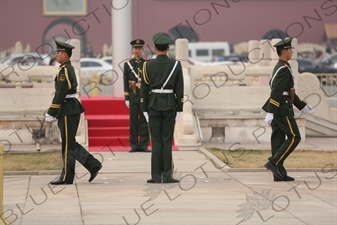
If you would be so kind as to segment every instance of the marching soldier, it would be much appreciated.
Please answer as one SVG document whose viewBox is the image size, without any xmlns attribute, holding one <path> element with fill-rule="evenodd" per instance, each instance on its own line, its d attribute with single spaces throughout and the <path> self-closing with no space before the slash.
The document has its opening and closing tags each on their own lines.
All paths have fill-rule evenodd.
<svg viewBox="0 0 337 225">
<path fill-rule="evenodd" d="M 124 64 L 124 73 L 123 77 L 124 85 L 124 93 L 126 106 L 129 108 L 129 114 L 130 122 L 129 126 L 130 130 L 129 137 L 129 141 L 131 148 L 130 152 L 150 152 L 148 149 L 148 144 L 149 136 L 148 132 L 147 123 L 143 114 L 141 113 L 139 101 L 141 81 L 141 76 L 143 64 L 145 61 L 142 57 L 144 41 L 140 39 L 137 39 L 130 42 L 132 46 L 132 50 L 134 57 L 130 60 Z M 138 132 L 140 136 L 140 144 L 138 141 Z"/>
<path fill-rule="evenodd" d="M 143 78 L 141 81 L 141 91 L 140 96 L 141 108 L 145 117 L 149 123 L 151 134 L 152 147 L 151 164 L 151 179 L 147 180 L 148 183 L 175 183 L 180 181 L 173 178 L 172 143 L 175 123 L 183 109 L 183 102 L 184 88 L 182 67 L 180 62 L 169 58 L 167 55 L 171 38 L 167 33 L 158 33 L 153 36 L 153 40 L 157 57 L 154 59 L 144 63 L 143 70 Z"/>
<path fill-rule="evenodd" d="M 279 57 L 279 61 L 274 68 L 272 77 L 270 81 L 271 93 L 269 98 L 262 108 L 267 112 L 265 121 L 272 126 L 271 145 L 272 155 L 269 160 L 265 165 L 267 169 L 272 171 L 274 177 L 274 181 L 294 181 L 295 179 L 287 175 L 287 172 L 283 165 L 285 159 L 289 156 L 299 143 L 301 139 L 300 133 L 294 116 L 293 108 L 293 104 L 300 110 L 304 109 L 305 113 L 310 114 L 314 113 L 312 107 L 298 97 L 294 88 L 294 79 L 290 65 L 288 62 L 292 56 L 292 48 L 291 43 L 293 38 L 287 38 L 275 44 L 276 50 Z"/>
<path fill-rule="evenodd" d="M 57 48 L 57 52 L 56 56 L 57 62 L 61 64 L 54 80 L 55 92 L 54 97 L 46 115 L 45 121 L 50 122 L 54 122 L 57 118 L 62 141 L 62 149 L 63 169 L 59 178 L 49 183 L 53 185 L 69 184 L 73 183 L 75 172 L 75 160 L 79 161 L 90 173 L 89 183 L 97 176 L 98 172 L 102 167 L 101 163 L 90 154 L 83 146 L 76 142 L 76 138 L 75 138 L 80 120 L 80 114 L 84 112 L 84 109 L 81 104 L 75 96 L 78 84 L 76 78 L 75 72 L 70 60 L 72 53 L 73 46 L 67 43 L 55 41 Z"/>
</svg>

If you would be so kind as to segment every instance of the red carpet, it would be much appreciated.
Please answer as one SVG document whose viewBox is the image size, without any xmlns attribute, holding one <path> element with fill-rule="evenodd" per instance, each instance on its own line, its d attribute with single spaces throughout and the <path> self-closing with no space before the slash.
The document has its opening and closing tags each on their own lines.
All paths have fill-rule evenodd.
<svg viewBox="0 0 337 225">
<path fill-rule="evenodd" d="M 84 115 L 86 120 L 88 121 L 88 132 L 89 152 L 109 152 L 128 151 L 130 150 L 129 141 L 129 109 L 126 107 L 124 98 L 115 98 L 107 96 L 97 96 L 95 97 L 81 97 L 81 101 L 85 109 Z M 178 150 L 174 145 L 173 146 L 173 150 Z M 148 147 L 151 149 L 151 146 Z"/>
</svg>

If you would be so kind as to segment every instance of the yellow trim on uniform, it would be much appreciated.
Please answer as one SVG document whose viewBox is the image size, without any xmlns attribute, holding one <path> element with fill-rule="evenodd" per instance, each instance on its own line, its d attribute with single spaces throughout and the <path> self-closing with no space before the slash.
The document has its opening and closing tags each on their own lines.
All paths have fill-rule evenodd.
<svg viewBox="0 0 337 225">
<path fill-rule="evenodd" d="M 57 108 L 55 109 L 60 108 L 61 104 L 52 104 L 51 103 L 50 108 Z"/>
<path fill-rule="evenodd" d="M 126 96 L 129 96 L 129 92 L 124 92 L 125 97 Z"/>
<path fill-rule="evenodd" d="M 64 158 L 65 156 L 64 161 L 64 174 L 63 181 L 65 181 L 67 172 L 67 162 L 68 146 L 68 131 L 67 127 L 68 129 L 67 122 L 67 116 L 64 116 L 65 128 L 64 127 L 65 131 L 65 137 L 66 141 L 65 139 L 66 142 L 65 147 L 65 151 L 64 156 L 65 154 Z"/>
<path fill-rule="evenodd" d="M 272 99 L 270 99 L 270 103 L 278 107 L 279 107 L 280 104 L 276 101 Z"/>
<path fill-rule="evenodd" d="M 68 85 L 68 90 L 72 89 L 71 88 L 71 84 L 69 78 L 68 72 L 66 67 L 64 67 L 65 75 Z"/>
<path fill-rule="evenodd" d="M 143 67 L 143 78 L 145 83 L 148 84 L 150 83 L 147 72 L 146 67 L 146 63 L 148 62 L 144 62 Z"/>
<path fill-rule="evenodd" d="M 287 116 L 286 117 L 286 118 L 290 131 L 292 135 L 293 136 L 290 144 L 285 152 L 284 152 L 276 163 L 276 165 L 278 164 L 281 159 L 282 161 L 282 159 L 286 154 L 289 150 L 293 144 L 294 142 L 295 135 L 292 128 L 291 124 Z"/>
</svg>

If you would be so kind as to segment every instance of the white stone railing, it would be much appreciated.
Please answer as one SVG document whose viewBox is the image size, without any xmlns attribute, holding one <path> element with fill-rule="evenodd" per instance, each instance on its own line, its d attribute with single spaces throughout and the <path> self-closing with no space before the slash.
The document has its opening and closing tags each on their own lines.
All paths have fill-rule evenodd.
<svg viewBox="0 0 337 225">
<path fill-rule="evenodd" d="M 248 43 L 249 61 L 248 65 L 241 64 L 235 65 L 211 66 L 189 66 L 187 62 L 187 42 L 178 42 L 179 38 L 176 43 L 176 59 L 180 60 L 184 68 L 185 96 L 185 100 L 183 116 L 177 123 L 175 133 L 175 140 L 186 145 L 194 145 L 197 141 L 196 134 L 198 134 L 198 128 L 191 118 L 196 114 L 200 119 L 200 126 L 206 142 L 208 138 L 212 139 L 213 128 L 218 132 L 223 129 L 222 133 L 226 135 L 226 141 L 237 141 L 244 142 L 255 141 L 255 136 L 249 135 L 257 130 L 264 130 L 265 132 L 260 138 L 261 141 L 269 141 L 271 131 L 263 120 L 266 113 L 261 108 L 270 95 L 269 81 L 272 74 L 273 69 L 279 58 L 276 52 L 272 46 L 281 39 L 265 40 L 253 40 Z M 336 123 L 336 109 L 329 107 L 323 93 L 320 89 L 318 79 L 312 74 L 298 74 L 297 53 L 296 49 L 297 43 L 297 39 L 293 39 L 292 45 L 295 47 L 292 58 L 289 62 L 292 68 L 296 90 L 298 95 L 306 100 L 310 105 L 315 106 L 315 117 L 329 121 L 329 123 Z M 305 139 L 306 129 L 305 120 L 305 116 L 294 107 L 297 122 L 304 141 Z M 318 95 L 321 102 L 318 107 L 316 98 Z M 313 88 L 307 83 L 314 83 L 315 88 Z M 187 138 L 188 135 L 194 138 Z M 331 76 L 335 79 L 334 75 Z"/>
<path fill-rule="evenodd" d="M 1 83 L 0 88 L 0 140 L 6 140 L 12 144 L 33 144 L 34 140 L 32 138 L 31 129 L 40 129 L 40 121 L 44 119 L 44 114 L 49 107 L 52 101 L 54 90 L 53 80 L 59 68 L 49 66 L 19 67 L 7 66 L 0 68 Z M 50 124 L 45 122 L 44 127 L 47 135 L 45 143 L 59 142 L 57 123 Z M 75 72 L 78 80 L 80 75 L 79 70 L 80 66 L 79 61 L 80 44 L 79 40 L 71 40 L 70 42 L 75 48 L 72 57 L 72 64 L 75 68 Z M 79 128 L 77 134 L 78 141 L 85 146 L 87 143 L 86 130 L 84 118 L 83 114 L 82 114 Z M 43 83 L 35 83 L 31 84 L 23 83 L 29 80 L 49 80 L 52 82 L 47 84 Z M 16 88 L 9 88 L 14 86 L 15 83 Z M 28 88 L 18 88 L 20 87 L 30 87 Z M 17 138 L 19 134 L 21 138 Z"/>
</svg>

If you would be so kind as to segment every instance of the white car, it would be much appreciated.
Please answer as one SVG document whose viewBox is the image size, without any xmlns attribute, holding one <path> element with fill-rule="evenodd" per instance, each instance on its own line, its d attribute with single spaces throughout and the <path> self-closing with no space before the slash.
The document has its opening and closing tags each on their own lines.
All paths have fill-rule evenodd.
<svg viewBox="0 0 337 225">
<path fill-rule="evenodd" d="M 102 57 L 101 59 L 106 62 L 112 65 L 112 56 L 104 56 L 106 57 Z"/>
<path fill-rule="evenodd" d="M 49 65 L 50 59 L 51 59 L 48 55 L 44 54 L 40 54 L 36 52 L 32 52 L 34 53 L 25 53 L 13 54 L 4 58 L 0 59 L 0 65 L 9 66 L 44 66 Z"/>
<path fill-rule="evenodd" d="M 81 70 L 80 68 L 82 83 L 82 85 L 84 80 L 85 80 L 85 84 L 89 80 L 93 79 L 94 75 L 99 79 L 100 83 L 104 83 L 106 84 L 111 83 L 112 79 L 113 71 L 113 66 L 110 64 L 101 59 L 97 58 L 81 58 L 80 60 Z"/>
</svg>

